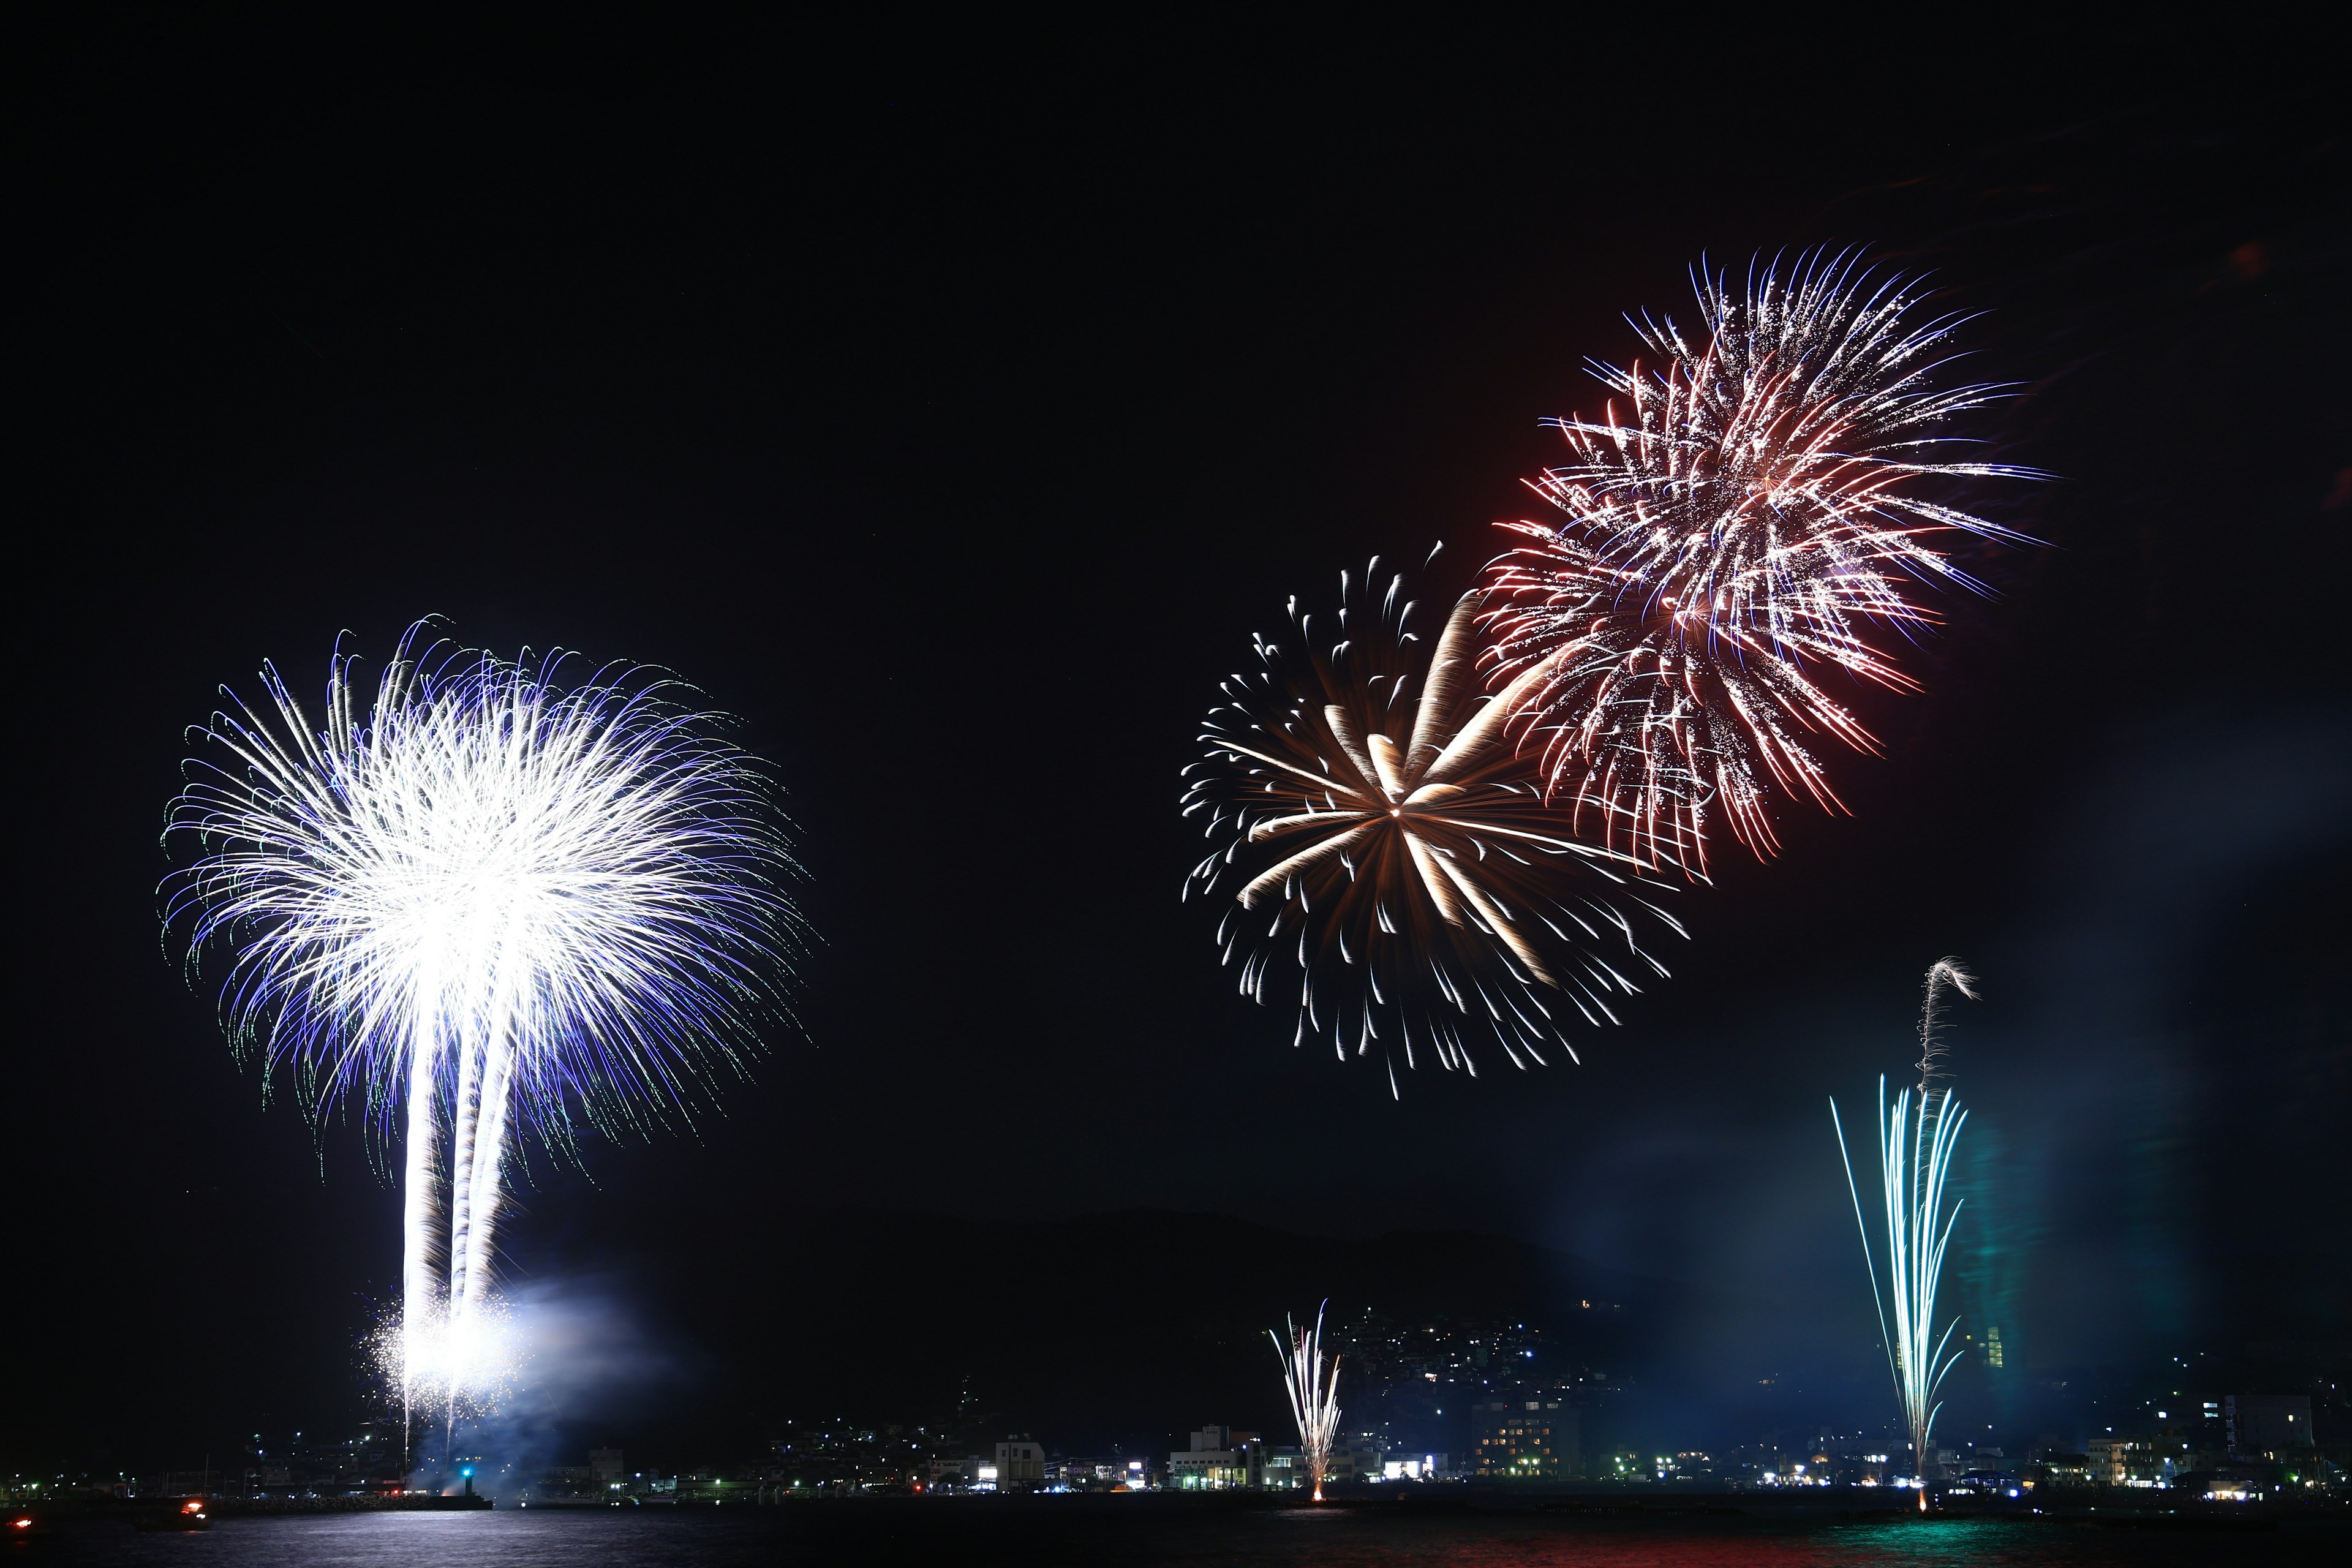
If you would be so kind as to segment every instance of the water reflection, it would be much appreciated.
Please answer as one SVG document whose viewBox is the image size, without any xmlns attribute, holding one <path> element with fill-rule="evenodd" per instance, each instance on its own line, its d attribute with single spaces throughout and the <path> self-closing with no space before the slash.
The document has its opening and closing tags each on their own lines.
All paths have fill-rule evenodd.
<svg viewBox="0 0 2352 1568">
<path fill-rule="evenodd" d="M 1675 1519 L 1590 1519 L 1537 1513 L 1417 1515 L 1391 1507 L 1300 1509 L 1186 1506 L 1192 1499 L 826 1502 L 741 1511 L 519 1511 L 224 1521 L 204 1536 L 80 1534 L 47 1542 L 48 1561 L 198 1568 L 723 1568 L 919 1559 L 952 1563 L 1298 1564 L 1324 1568 L 1802 1568 L 1829 1564 L 1920 1568 L 2076 1568 L 2193 1563 L 2210 1568 L 2334 1556 L 2352 1542 L 2341 1521 L 2251 1534 L 2005 1520 L 1906 1517 L 1896 1521 L 1750 1516 Z"/>
</svg>

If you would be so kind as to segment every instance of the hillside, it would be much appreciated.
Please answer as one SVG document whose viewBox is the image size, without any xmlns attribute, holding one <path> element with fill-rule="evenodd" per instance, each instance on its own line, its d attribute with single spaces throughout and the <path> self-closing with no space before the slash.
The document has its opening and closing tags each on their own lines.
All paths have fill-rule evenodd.
<svg viewBox="0 0 2352 1568">
<path fill-rule="evenodd" d="M 1061 1444 L 1160 1446 L 1202 1421 L 1278 1430 L 1284 1420 L 1268 1330 L 1328 1299 L 1334 1325 L 1353 1326 L 1369 1308 L 1391 1322 L 1525 1323 L 1544 1331 L 1536 1375 L 1559 1378 L 1598 1368 L 1615 1381 L 1655 1378 L 1697 1321 L 1720 1317 L 1730 1304 L 1686 1286 L 1635 1278 L 1520 1241 L 1474 1233 L 1398 1232 L 1357 1238 L 1308 1236 L 1223 1216 L 1145 1210 L 1052 1221 L 988 1221 L 886 1210 L 845 1210 L 750 1225 L 720 1212 L 695 1219 L 710 1267 L 696 1279 L 631 1269 L 625 1288 L 668 1369 L 627 1403 L 674 1436 L 733 1430 L 746 1439 L 786 1415 L 915 1423 L 951 1420 L 962 1398 L 968 1421 L 1052 1435 Z"/>
</svg>

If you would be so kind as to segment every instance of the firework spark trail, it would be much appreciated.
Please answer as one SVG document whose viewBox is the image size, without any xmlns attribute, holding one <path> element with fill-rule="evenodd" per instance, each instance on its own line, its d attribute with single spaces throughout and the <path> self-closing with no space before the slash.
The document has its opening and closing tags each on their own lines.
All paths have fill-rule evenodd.
<svg viewBox="0 0 2352 1568">
<path fill-rule="evenodd" d="M 1923 1002 L 1920 1028 L 1921 1057 L 1917 1065 L 1920 1074 L 1920 1093 L 1925 1097 L 1937 1079 L 1945 1076 L 1941 1066 L 1947 1052 L 1941 1039 L 1939 1008 L 1943 993 L 1949 988 L 1967 999 L 1977 1000 L 1976 977 L 1968 971 L 1962 959 L 1948 955 L 1930 967 L 1923 983 Z"/>
<path fill-rule="evenodd" d="M 1476 1070 L 1473 1041 L 1495 1041 L 1517 1066 L 1541 1065 L 1554 1045 L 1574 1058 L 1567 1025 L 1615 1022 L 1607 997 L 1636 991 L 1630 974 L 1667 973 L 1641 946 L 1622 904 L 1680 934 L 1682 928 L 1643 895 L 1641 870 L 1624 856 L 1570 837 L 1561 814 L 1545 807 L 1539 779 L 1502 732 L 1517 692 L 1542 681 L 1549 666 L 1540 661 L 1498 699 L 1482 699 L 1475 669 L 1477 594 L 1455 603 L 1429 654 L 1421 653 L 1401 574 L 1379 587 L 1377 558 L 1360 581 L 1341 574 L 1341 608 L 1327 634 L 1293 608 L 1295 656 L 1257 638 L 1258 671 L 1230 678 L 1202 736 L 1208 756 L 1186 769 L 1185 816 L 1206 814 L 1204 832 L 1216 846 L 1188 877 L 1185 891 L 1210 895 L 1229 878 L 1240 883 L 1216 933 L 1227 963 L 1240 960 L 1239 989 L 1263 1003 L 1275 965 L 1291 960 L 1300 970 L 1297 1040 L 1328 1030 L 1341 1058 L 1381 1042 L 1393 1094 L 1396 1053 L 1412 1068 L 1425 1051 L 1445 1067 Z"/>
<path fill-rule="evenodd" d="M 1892 691 L 1916 690 L 1900 648 L 1937 623 L 1916 590 L 1942 584 L 1985 591 L 1948 553 L 1952 536 L 2032 542 L 1941 498 L 1967 479 L 2040 477 L 2028 468 L 1945 458 L 1950 420 L 2006 394 L 1992 385 L 1936 386 L 1958 317 L 1923 318 L 1918 282 L 1874 274 L 1853 254 L 1812 253 L 1750 275 L 1744 294 L 1703 269 L 1696 279 L 1706 339 L 1695 344 L 1669 321 L 1634 323 L 1659 368 L 1593 366 L 1615 396 L 1602 420 L 1557 419 L 1572 457 L 1531 484 L 1567 521 L 1500 524 L 1528 539 L 1491 565 L 1490 681 L 1508 686 L 1548 661 L 1545 677 L 1527 693 L 1520 742 L 1540 753 L 1548 789 L 1648 865 L 1676 864 L 1703 876 L 1710 822 L 1718 815 L 1759 859 L 1778 850 L 1769 808 L 1781 796 L 1843 809 L 1813 746 L 1817 737 L 1874 754 L 1877 740 L 1822 683 L 1830 671 Z"/>
<path fill-rule="evenodd" d="M 406 1397 L 458 1396 L 497 1377 L 507 1358 L 493 1320 L 494 1253 L 506 1173 L 523 1130 L 566 1154 L 582 1122 L 608 1131 L 661 1121 L 723 1067 L 740 1071 L 761 1021 L 792 1018 L 780 988 L 805 930 L 782 886 L 796 875 L 772 784 L 754 760 L 719 737 L 679 684 L 611 666 L 567 687 L 562 655 L 520 664 L 439 646 L 417 652 L 422 623 L 404 637 L 365 714 L 352 660 L 338 653 L 328 681 L 325 728 L 315 731 L 276 669 L 263 669 L 264 705 L 234 701 L 194 736 L 226 757 L 194 759 L 165 835 L 194 835 L 198 858 L 166 882 L 166 925 L 188 921 L 190 965 L 213 945 L 233 952 L 220 997 L 226 1032 L 272 1074 L 285 1067 L 315 1115 L 356 1094 L 381 1134 L 404 1121 L 404 1285 L 398 1373 Z"/>
<path fill-rule="evenodd" d="M 1336 1400 L 1339 1357 L 1331 1355 L 1327 1372 L 1321 1337 L 1326 1301 L 1319 1309 L 1313 1331 L 1303 1330 L 1286 1320 L 1290 1337 L 1287 1342 L 1268 1330 L 1284 1369 L 1285 1384 L 1313 1489 L 1313 1500 L 1319 1503 L 1341 1413 Z"/>
<path fill-rule="evenodd" d="M 1927 972 L 1920 1031 L 1923 1050 L 1917 1090 L 1904 1089 L 1889 1107 L 1883 1076 L 1878 1091 L 1880 1171 L 1885 1214 L 1887 1266 L 1884 1289 L 1834 1099 L 1831 1107 L 1898 1402 L 1919 1469 L 1919 1508 L 1927 1509 L 1926 1478 L 1937 1389 L 1961 1353 L 1948 1345 L 1958 1318 L 1935 1335 L 1934 1321 L 1941 1268 L 1961 1204 L 1943 1209 L 1950 1158 L 1967 1116 L 1949 1089 L 1935 1089 L 1943 1051 L 1937 1037 L 1937 1008 L 1947 987 L 1974 1000 L 1974 979 L 1957 958 L 1945 958 Z"/>
</svg>

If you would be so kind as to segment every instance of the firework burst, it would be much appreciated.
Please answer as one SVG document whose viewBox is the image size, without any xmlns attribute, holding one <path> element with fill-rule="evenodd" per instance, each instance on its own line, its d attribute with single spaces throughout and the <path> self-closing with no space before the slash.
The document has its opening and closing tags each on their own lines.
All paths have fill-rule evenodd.
<svg viewBox="0 0 2352 1568">
<path fill-rule="evenodd" d="M 1923 315 L 1919 283 L 1874 274 L 1853 256 L 1811 253 L 1786 274 L 1768 266 L 1736 294 L 1719 274 L 1696 279 L 1705 339 L 1694 343 L 1670 321 L 1635 323 L 1657 366 L 1594 367 L 1615 396 L 1601 420 L 1558 419 L 1571 458 L 1531 484 L 1566 521 L 1501 524 L 1528 539 L 1491 566 L 1490 681 L 1526 691 L 1524 746 L 1539 753 L 1548 791 L 1643 862 L 1705 873 L 1707 833 L 1717 816 L 1760 859 L 1778 850 L 1769 811 L 1778 797 L 1841 807 L 1816 749 L 1824 741 L 1875 753 L 1876 739 L 1823 682 L 1832 674 L 1894 691 L 1916 690 L 1902 648 L 1937 621 L 1918 590 L 1948 584 L 1982 592 L 1948 552 L 1955 536 L 2031 542 L 1945 500 L 1959 482 L 2032 471 L 1948 458 L 1951 419 L 2003 394 L 1982 384 L 1937 388 L 1958 317 Z"/>
<path fill-rule="evenodd" d="M 368 700 L 347 657 L 332 661 L 322 729 L 315 730 L 275 668 L 263 669 L 264 704 L 235 702 L 195 734 L 205 746 L 173 810 L 166 838 L 192 838 L 197 858 L 166 883 L 166 925 L 187 926 L 190 964 L 215 946 L 232 954 L 220 995 L 225 1026 L 238 1047 L 290 1075 L 314 1114 L 355 1097 L 382 1133 L 403 1132 L 406 1237 L 400 1381 L 410 1397 L 466 1393 L 499 1352 L 492 1297 L 496 1233 L 509 1170 L 527 1131 L 562 1152 L 581 1126 L 642 1128 L 680 1107 L 719 1069 L 738 1069 L 762 1021 L 791 1017 L 776 984 L 800 950 L 802 925 L 782 886 L 796 874 L 771 782 L 673 682 L 612 666 L 567 685 L 563 655 L 517 663 L 440 646 L 417 653 L 414 626 Z"/>
<path fill-rule="evenodd" d="M 1630 975 L 1664 975 L 1620 905 L 1681 931 L 1641 894 L 1638 870 L 1623 856 L 1570 837 L 1563 816 L 1545 807 L 1540 779 L 1504 733 L 1516 704 L 1549 677 L 1552 662 L 1539 658 L 1491 700 L 1477 690 L 1475 593 L 1454 605 L 1431 650 L 1423 654 L 1399 574 L 1378 584 L 1376 560 L 1362 580 L 1341 575 L 1341 608 L 1325 627 L 1293 608 L 1292 653 L 1259 637 L 1256 672 L 1231 677 L 1202 737 L 1208 755 L 1186 770 L 1185 815 L 1201 816 L 1215 847 L 1189 876 L 1186 893 L 1234 887 L 1216 937 L 1245 994 L 1265 1002 L 1278 967 L 1297 967 L 1297 1039 L 1328 1033 L 1341 1058 L 1381 1045 L 1393 1093 L 1397 1055 L 1411 1068 L 1423 1053 L 1475 1072 L 1475 1042 L 1492 1041 L 1517 1065 L 1542 1064 L 1555 1046 L 1574 1057 L 1566 1026 L 1615 1022 L 1608 999 L 1637 989 Z"/>
</svg>

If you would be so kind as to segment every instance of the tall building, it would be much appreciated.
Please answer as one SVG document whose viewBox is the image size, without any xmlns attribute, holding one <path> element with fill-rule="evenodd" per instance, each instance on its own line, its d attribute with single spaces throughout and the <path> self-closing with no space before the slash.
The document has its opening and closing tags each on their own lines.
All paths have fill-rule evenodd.
<svg viewBox="0 0 2352 1568">
<path fill-rule="evenodd" d="M 1507 1396 L 1482 1399 L 1472 1405 L 1473 1437 L 1469 1468 L 1474 1476 L 1496 1479 L 1556 1479 L 1578 1474 L 1581 1467 L 1579 1411 L 1557 1394 L 1516 1393 Z"/>
<path fill-rule="evenodd" d="M 2225 1427 L 2231 1453 L 2242 1456 L 2254 1456 L 2286 1448 L 2314 1446 L 2311 1403 L 2307 1395 L 2228 1394 L 2223 1400 Z"/>
</svg>

